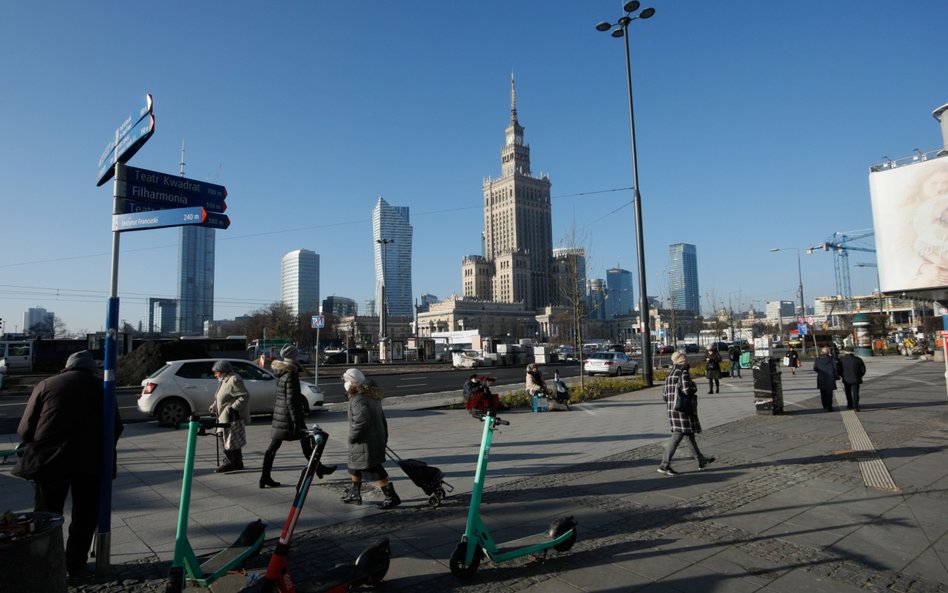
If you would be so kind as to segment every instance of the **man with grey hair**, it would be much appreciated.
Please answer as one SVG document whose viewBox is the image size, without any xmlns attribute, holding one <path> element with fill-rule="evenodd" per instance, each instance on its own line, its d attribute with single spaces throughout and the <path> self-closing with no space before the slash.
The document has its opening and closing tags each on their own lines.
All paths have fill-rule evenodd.
<svg viewBox="0 0 948 593">
<path fill-rule="evenodd" d="M 839 377 L 839 369 L 836 359 L 832 356 L 830 348 L 824 347 L 820 349 L 819 356 L 815 359 L 813 369 L 817 374 L 817 385 L 820 392 L 821 402 L 823 409 L 829 412 L 833 411 L 833 393 L 837 386 L 836 382 Z"/>
<path fill-rule="evenodd" d="M 12 474 L 34 481 L 34 511 L 63 514 L 67 494 L 71 493 L 72 513 L 65 553 L 67 574 L 73 579 L 85 573 L 88 554 L 97 525 L 102 453 L 101 448 L 104 392 L 102 379 L 98 374 L 98 365 L 89 351 L 80 351 L 69 356 L 63 371 L 38 383 L 31 395 L 17 429 L 19 435 L 28 446 Z M 116 406 L 114 435 L 117 441 L 123 426 Z"/>
</svg>

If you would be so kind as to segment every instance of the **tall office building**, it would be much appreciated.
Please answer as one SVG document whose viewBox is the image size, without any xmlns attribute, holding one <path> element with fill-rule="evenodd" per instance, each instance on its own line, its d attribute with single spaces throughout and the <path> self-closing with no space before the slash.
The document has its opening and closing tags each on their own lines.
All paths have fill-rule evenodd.
<svg viewBox="0 0 948 593">
<path fill-rule="evenodd" d="M 678 243 L 669 246 L 670 263 L 669 268 L 669 284 L 670 304 L 672 309 L 690 311 L 696 315 L 700 315 L 700 307 L 696 247 L 690 244 Z"/>
<path fill-rule="evenodd" d="M 589 279 L 588 294 L 589 307 L 588 316 L 589 319 L 603 320 L 607 319 L 606 304 L 606 283 L 604 279 L 598 278 Z"/>
<path fill-rule="evenodd" d="M 634 309 L 635 304 L 633 296 L 633 276 L 631 272 L 627 270 L 619 268 L 611 268 L 606 271 L 607 291 L 608 298 L 606 302 L 606 308 L 607 318 L 611 318 L 629 315 Z"/>
<path fill-rule="evenodd" d="M 501 150 L 502 174 L 497 180 L 489 178 L 483 183 L 484 213 L 483 254 L 480 260 L 474 257 L 465 258 L 461 266 L 466 295 L 508 303 L 524 302 L 528 309 L 535 310 L 551 304 L 552 233 L 550 195 L 551 183 L 548 176 L 534 177 L 531 171 L 529 145 L 524 142 L 524 130 L 517 118 L 515 83 L 511 76 L 511 113 L 509 123 L 505 131 L 506 141 Z M 483 285 L 477 282 L 467 282 L 486 269 L 491 274 L 490 295 L 479 291 Z"/>
<path fill-rule="evenodd" d="M 289 307 L 294 315 L 318 312 L 320 303 L 319 293 L 320 289 L 319 274 L 319 254 L 305 249 L 298 249 L 284 255 L 281 261 L 281 301 Z"/>
<path fill-rule="evenodd" d="M 48 311 L 44 308 L 40 307 L 33 307 L 23 314 L 23 332 L 28 335 L 45 338 L 53 338 L 55 329 L 54 324 L 55 316 L 53 312 Z"/>
<path fill-rule="evenodd" d="M 413 316 L 411 265 L 413 228 L 409 223 L 409 208 L 405 206 L 391 206 L 381 196 L 372 212 L 373 236 L 375 244 L 376 303 L 382 304 L 382 286 L 385 285 L 385 298 L 386 314 L 392 316 Z"/>
<path fill-rule="evenodd" d="M 162 333 L 172 333 L 176 330 L 177 310 L 177 300 L 168 298 L 149 298 L 148 305 L 148 316 L 147 327 L 149 333 L 155 332 Z"/>
<path fill-rule="evenodd" d="M 358 313 L 358 307 L 355 301 L 350 298 L 332 295 L 323 300 L 322 307 L 324 314 L 339 317 L 356 316 Z"/>
<path fill-rule="evenodd" d="M 189 225 L 180 227 L 178 262 L 178 286 L 177 329 L 179 333 L 186 335 L 203 334 L 205 321 L 213 320 L 216 229 Z M 179 174 L 183 177 L 185 172 L 184 146 L 182 142 Z"/>
</svg>

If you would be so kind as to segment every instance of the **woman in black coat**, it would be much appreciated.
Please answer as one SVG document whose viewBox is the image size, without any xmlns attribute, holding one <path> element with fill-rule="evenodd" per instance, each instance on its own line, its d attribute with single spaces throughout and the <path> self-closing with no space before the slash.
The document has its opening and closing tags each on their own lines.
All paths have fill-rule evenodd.
<svg viewBox="0 0 948 593">
<path fill-rule="evenodd" d="M 272 418 L 271 441 L 265 453 L 262 471 L 259 483 L 259 488 L 276 487 L 281 485 L 270 477 L 276 453 L 284 441 L 299 440 L 304 455 L 308 460 L 312 453 L 309 439 L 302 438 L 305 428 L 305 401 L 301 392 L 299 378 L 300 367 L 298 361 L 298 348 L 288 343 L 280 352 L 283 359 L 271 362 L 271 369 L 277 377 L 277 386 Z"/>
</svg>

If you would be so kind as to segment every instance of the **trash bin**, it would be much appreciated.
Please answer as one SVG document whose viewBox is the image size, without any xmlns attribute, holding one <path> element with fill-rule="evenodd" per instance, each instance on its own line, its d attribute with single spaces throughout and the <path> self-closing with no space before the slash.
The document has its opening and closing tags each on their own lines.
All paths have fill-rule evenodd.
<svg viewBox="0 0 948 593">
<path fill-rule="evenodd" d="M 35 593 L 67 593 L 67 580 L 62 529 L 63 518 L 60 514 L 41 512 L 16 514 L 14 523 L 0 524 L 0 591 L 29 591 Z"/>
<path fill-rule="evenodd" d="M 753 363 L 754 395 L 755 409 L 758 414 L 783 414 L 783 398 L 780 371 L 777 360 L 769 357 L 756 358 Z"/>
</svg>

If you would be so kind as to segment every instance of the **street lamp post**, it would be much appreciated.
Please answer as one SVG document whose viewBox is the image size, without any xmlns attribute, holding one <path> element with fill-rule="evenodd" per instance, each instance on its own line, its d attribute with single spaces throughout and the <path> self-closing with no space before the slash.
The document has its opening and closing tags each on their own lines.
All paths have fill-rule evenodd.
<svg viewBox="0 0 948 593">
<path fill-rule="evenodd" d="M 384 363 L 389 361 L 388 350 L 388 343 L 386 321 L 387 308 L 386 285 L 386 257 L 387 245 L 393 243 L 395 239 L 377 239 L 375 242 L 381 246 L 381 296 L 379 326 L 379 342 L 380 346 L 379 353 L 380 362 Z"/>
<path fill-rule="evenodd" d="M 651 18 L 655 13 L 655 9 L 650 7 L 633 16 L 640 6 L 640 2 L 633 0 L 622 6 L 625 13 L 616 23 L 602 22 L 596 25 L 596 29 L 602 32 L 611 31 L 611 36 L 624 38 L 630 119 L 631 148 L 634 194 L 634 209 L 640 297 L 640 319 L 643 377 L 647 386 L 653 386 L 653 374 L 648 299 L 647 295 L 641 198 L 639 187 L 637 163 L 630 54 L 628 36 L 628 26 L 634 20 Z"/>
<path fill-rule="evenodd" d="M 798 289 L 800 301 L 800 316 L 805 317 L 806 313 L 802 277 L 802 272 L 800 256 L 800 248 L 795 248 L 786 247 L 782 248 L 773 248 L 769 250 L 772 252 L 789 251 L 791 250 L 796 251 L 797 256 L 798 272 L 799 287 Z M 805 337 L 801 337 L 802 356 L 806 356 L 806 344 Z"/>
</svg>

